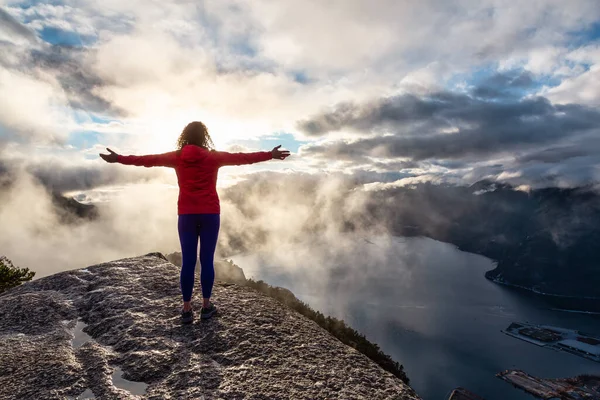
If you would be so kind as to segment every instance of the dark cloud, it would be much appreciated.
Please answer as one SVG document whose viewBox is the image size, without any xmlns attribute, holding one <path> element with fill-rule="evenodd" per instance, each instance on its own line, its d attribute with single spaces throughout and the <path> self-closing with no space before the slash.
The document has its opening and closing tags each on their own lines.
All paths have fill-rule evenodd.
<svg viewBox="0 0 600 400">
<path fill-rule="evenodd" d="M 336 110 L 304 122 L 304 127 L 311 127 L 311 134 L 339 129 L 364 130 L 368 132 L 388 131 L 394 134 L 372 136 L 351 141 L 339 141 L 312 146 L 302 148 L 304 154 L 332 157 L 350 157 L 373 156 L 394 158 L 403 157 L 419 160 L 439 158 L 453 159 L 469 157 L 476 157 L 553 143 L 580 134 L 597 130 L 600 123 L 600 111 L 580 105 L 554 105 L 542 97 L 505 101 L 492 101 L 467 95 L 444 92 L 421 98 L 409 94 L 385 99 L 367 105 L 344 105 L 342 114 Z"/>
<path fill-rule="evenodd" d="M 104 162 L 97 162 L 89 161 L 81 164 L 73 165 L 66 164 L 57 159 L 48 159 L 35 161 L 20 159 L 6 159 L 0 158 L 0 183 L 3 181 L 10 182 L 18 178 L 19 174 L 23 171 L 36 178 L 38 182 L 51 191 L 60 193 L 68 191 L 87 190 L 110 185 L 145 182 L 165 177 L 165 170 L 157 168 L 150 169 L 142 168 L 127 168 L 120 165 L 109 165 Z"/>
<path fill-rule="evenodd" d="M 569 159 L 589 155 L 591 151 L 575 146 L 567 146 L 563 147 L 556 147 L 532 152 L 528 154 L 518 157 L 517 160 L 520 163 L 536 162 L 549 163 L 557 163 Z"/>
<path fill-rule="evenodd" d="M 112 185 L 147 182 L 158 179 L 164 179 L 170 171 L 166 169 L 160 168 L 147 169 L 145 168 L 128 168 L 121 165 L 108 165 L 104 162 L 90 163 L 87 165 L 72 166 L 64 165 L 58 162 L 33 165 L 28 167 L 28 171 L 33 175 L 45 186 L 57 192 L 94 189 L 100 187 Z"/>
<path fill-rule="evenodd" d="M 469 123 L 480 122 L 476 113 L 484 113 L 483 118 L 500 118 L 525 116 L 532 112 L 541 113 L 546 106 L 543 99 L 536 99 L 528 101 L 520 101 L 522 91 L 532 87 L 534 83 L 532 75 L 527 72 L 496 73 L 483 80 L 468 93 L 440 92 L 421 97 L 409 94 L 380 99 L 366 104 L 343 103 L 336 105 L 332 111 L 323 113 L 306 120 L 300 121 L 297 125 L 299 129 L 309 136 L 321 136 L 332 131 L 344 130 L 365 133 L 378 129 L 386 129 L 396 131 L 405 129 L 407 124 L 412 124 L 421 129 L 441 128 L 462 122 Z M 500 99 L 504 102 L 493 101 Z"/>
<path fill-rule="evenodd" d="M 383 162 L 378 161 L 369 163 L 371 166 L 375 168 L 390 171 L 396 171 L 400 170 L 407 169 L 419 168 L 420 164 L 417 162 L 409 160 L 401 160 L 397 161 Z"/>
<path fill-rule="evenodd" d="M 88 67 L 84 61 L 85 55 L 92 50 L 81 47 L 77 47 L 60 45 L 53 45 L 41 50 L 34 50 L 31 52 L 30 59 L 32 66 L 39 67 L 53 73 L 57 78 L 69 100 L 70 106 L 76 109 L 81 109 L 94 112 L 107 112 L 114 115 L 124 116 L 124 111 L 114 106 L 108 101 L 94 93 L 96 89 L 106 84 L 99 76 Z"/>
<path fill-rule="evenodd" d="M 27 171 L 37 178 L 43 185 L 57 192 L 61 192 L 75 190 L 85 190 L 117 183 L 120 180 L 119 171 L 114 168 L 105 165 L 79 166 L 67 167 L 55 162 L 28 166 Z"/>
<path fill-rule="evenodd" d="M 83 47 L 43 43 L 33 46 L 18 46 L 12 43 L 0 41 L 0 65 L 8 69 L 36 76 L 40 70 L 54 75 L 64 91 L 72 108 L 94 112 L 107 113 L 117 116 L 125 116 L 125 112 L 97 94 L 97 89 L 108 84 L 94 72 L 85 61 L 87 55 L 95 50 Z M 33 41 L 38 41 L 36 33 L 22 24 L 0 7 L 0 30 L 4 30 Z"/>
<path fill-rule="evenodd" d="M 524 91 L 532 88 L 533 80 L 529 73 L 508 73 L 494 75 L 482 81 L 468 93 L 439 92 L 420 97 L 412 94 L 408 94 L 385 98 L 363 104 L 344 103 L 327 112 L 299 123 L 300 128 L 309 135 L 321 136 L 331 131 L 355 132 L 361 134 L 353 139 L 327 141 L 301 147 L 301 153 L 321 160 L 330 159 L 342 160 L 359 165 L 369 164 L 373 169 L 388 171 L 400 171 L 417 168 L 424 174 L 441 178 L 446 177 L 468 182 L 480 179 L 498 179 L 516 184 L 529 184 L 537 187 L 550 185 L 575 186 L 597 181 L 600 174 L 600 110 L 577 104 L 553 104 L 544 97 L 523 97 Z M 408 162 L 417 163 L 414 168 Z"/>
<path fill-rule="evenodd" d="M 444 111 L 448 103 L 460 106 L 463 101 L 470 103 L 471 99 L 462 96 L 449 93 L 438 93 L 435 98 L 423 99 L 411 94 L 382 99 L 370 104 L 358 105 L 351 103 L 344 103 L 337 105 L 333 111 L 316 116 L 309 120 L 301 121 L 298 125 L 299 129 L 311 136 L 320 136 L 328 132 L 346 129 L 357 131 L 367 131 L 387 125 L 398 126 L 402 124 L 416 123 L 434 118 Z M 462 104 L 463 108 L 468 104 Z"/>
<path fill-rule="evenodd" d="M 5 10 L 0 6 L 0 30 L 5 30 L 9 32 L 25 38 L 31 41 L 37 40 L 37 37 L 35 33 L 17 20 Z"/>
</svg>

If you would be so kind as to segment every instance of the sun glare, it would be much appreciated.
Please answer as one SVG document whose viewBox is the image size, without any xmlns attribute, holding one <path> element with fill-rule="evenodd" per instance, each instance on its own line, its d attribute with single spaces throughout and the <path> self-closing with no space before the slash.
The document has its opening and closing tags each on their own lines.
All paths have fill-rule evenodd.
<svg viewBox="0 0 600 400">
<path fill-rule="evenodd" d="M 236 140 L 251 139 L 271 133 L 270 127 L 265 126 L 260 122 L 240 120 L 234 117 L 211 115 L 202 115 L 202 113 L 179 113 L 165 117 L 154 117 L 148 116 L 143 119 L 142 126 L 139 127 L 140 133 L 148 137 L 147 143 L 143 145 L 145 151 L 157 153 L 169 151 L 175 148 L 177 139 L 180 133 L 186 125 L 190 122 L 198 120 L 204 122 L 207 127 L 217 150 L 223 150 L 230 144 Z"/>
</svg>

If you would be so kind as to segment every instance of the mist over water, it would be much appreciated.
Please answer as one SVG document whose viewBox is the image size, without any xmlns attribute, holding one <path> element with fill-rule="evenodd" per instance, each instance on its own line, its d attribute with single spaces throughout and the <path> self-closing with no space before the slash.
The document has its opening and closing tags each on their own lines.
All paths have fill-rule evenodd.
<svg viewBox="0 0 600 400">
<path fill-rule="evenodd" d="M 452 388 L 463 386 L 489 400 L 526 399 L 531 397 L 496 378 L 495 374 L 506 369 L 522 369 L 531 374 L 543 377 L 564 377 L 587 373 L 600 373 L 600 364 L 569 354 L 541 348 L 500 333 L 514 320 L 559 326 L 600 334 L 600 320 L 597 316 L 557 311 L 543 300 L 495 284 L 485 279 L 483 273 L 493 267 L 492 261 L 484 257 L 459 251 L 454 246 L 424 238 L 404 238 L 387 236 L 367 237 L 359 235 L 344 235 L 337 241 L 323 241 L 317 238 L 309 242 L 279 247 L 275 252 L 261 252 L 235 255 L 232 259 L 243 268 L 246 276 L 290 289 L 300 299 L 320 311 L 343 319 L 403 365 L 411 381 L 411 386 L 426 400 L 444 399 Z"/>
</svg>

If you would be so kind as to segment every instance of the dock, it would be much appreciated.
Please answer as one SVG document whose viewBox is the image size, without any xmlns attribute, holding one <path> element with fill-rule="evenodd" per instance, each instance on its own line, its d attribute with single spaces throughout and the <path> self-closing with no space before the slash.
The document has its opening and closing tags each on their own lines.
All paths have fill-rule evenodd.
<svg viewBox="0 0 600 400">
<path fill-rule="evenodd" d="M 550 399 L 573 400 L 595 400 L 600 399 L 600 376 L 585 375 L 573 378 L 561 379 L 549 379 L 537 378 L 519 370 L 508 370 L 497 374 L 497 377 L 530 394 L 540 399 L 548 400 Z"/>
<path fill-rule="evenodd" d="M 583 333 L 584 332 L 557 327 L 542 325 L 537 325 L 520 322 L 513 322 L 507 329 L 502 332 L 508 335 L 542 347 L 547 347 L 555 350 L 567 352 L 593 361 L 600 362 L 600 337 L 595 335 Z"/>
</svg>

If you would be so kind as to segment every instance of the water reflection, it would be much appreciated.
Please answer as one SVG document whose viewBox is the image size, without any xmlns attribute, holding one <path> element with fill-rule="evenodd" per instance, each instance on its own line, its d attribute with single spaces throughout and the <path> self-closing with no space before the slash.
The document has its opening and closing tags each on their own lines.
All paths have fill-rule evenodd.
<svg viewBox="0 0 600 400">
<path fill-rule="evenodd" d="M 112 382 L 115 387 L 126 390 L 135 395 L 144 395 L 148 386 L 145 382 L 136 382 L 127 380 L 122 377 L 123 371 L 118 367 L 116 367 L 112 375 Z M 73 349 L 77 349 L 87 342 L 95 340 L 82 330 L 88 325 L 78 319 L 75 325 L 71 342 Z M 79 400 L 94 398 L 93 392 L 89 389 L 87 389 L 76 398 Z"/>
<path fill-rule="evenodd" d="M 93 393 L 90 389 L 87 389 L 75 399 L 80 400 L 86 400 L 95 399 L 95 397 Z"/>
<path fill-rule="evenodd" d="M 136 382 L 124 379 L 123 376 L 123 371 L 118 367 L 116 367 L 112 375 L 112 381 L 114 386 L 118 388 L 126 390 L 135 395 L 144 395 L 148 386 L 145 382 Z"/>
<path fill-rule="evenodd" d="M 73 349 L 76 349 L 80 347 L 84 344 L 89 341 L 93 341 L 93 339 L 86 333 L 83 330 L 87 325 L 83 322 L 81 320 L 77 320 L 75 327 L 74 326 L 73 338 L 71 342 Z"/>
</svg>

